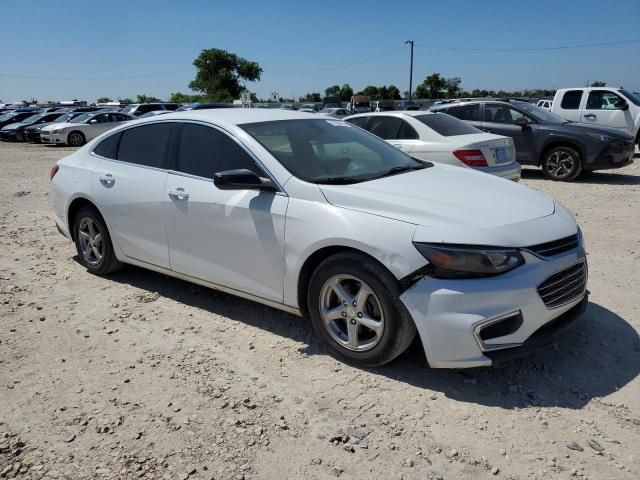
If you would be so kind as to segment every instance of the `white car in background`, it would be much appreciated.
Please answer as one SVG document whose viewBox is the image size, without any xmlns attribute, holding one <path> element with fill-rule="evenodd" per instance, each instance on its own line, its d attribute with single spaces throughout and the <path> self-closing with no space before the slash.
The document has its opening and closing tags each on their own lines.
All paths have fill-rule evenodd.
<svg viewBox="0 0 640 480">
<path fill-rule="evenodd" d="M 344 118 L 351 115 L 351 112 L 343 108 L 339 108 L 332 107 L 330 108 L 326 108 L 323 109 L 318 112 L 335 118 L 345 119 Z"/>
<path fill-rule="evenodd" d="M 521 166 L 516 160 L 516 153 L 513 140 L 508 137 L 486 133 L 448 114 L 419 111 L 392 111 L 360 114 L 347 117 L 345 121 L 361 127 L 386 141 L 417 159 L 470 168 L 514 181 L 520 181 Z"/>
<path fill-rule="evenodd" d="M 417 331 L 431 367 L 473 367 L 521 355 L 551 343 L 554 336 L 578 320 L 587 304 L 587 268 L 582 235 L 571 213 L 549 196 L 497 177 L 447 165 L 418 161 L 375 136 L 341 120 L 284 110 L 220 109 L 167 114 L 122 125 L 59 161 L 51 170 L 52 201 L 58 230 L 75 243 L 79 260 L 93 274 L 107 274 L 128 263 L 250 299 L 295 314 L 308 314 L 318 335 L 336 355 L 362 366 L 381 365 L 394 359 L 410 345 Z"/>
<path fill-rule="evenodd" d="M 66 123 L 51 124 L 51 125 L 43 128 L 40 133 L 42 143 L 75 146 L 81 146 L 108 130 L 117 126 L 123 123 L 135 119 L 130 115 L 118 112 L 107 112 L 98 111 L 83 114 Z"/>
<path fill-rule="evenodd" d="M 536 106 L 546 110 L 551 111 L 553 105 L 553 101 L 551 100 L 546 99 L 542 99 L 537 102 Z"/>
</svg>

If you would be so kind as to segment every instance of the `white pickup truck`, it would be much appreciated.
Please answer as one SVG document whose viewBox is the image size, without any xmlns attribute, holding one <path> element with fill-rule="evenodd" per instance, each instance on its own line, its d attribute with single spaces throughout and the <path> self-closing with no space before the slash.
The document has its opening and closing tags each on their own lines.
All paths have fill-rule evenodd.
<svg viewBox="0 0 640 480">
<path fill-rule="evenodd" d="M 640 140 L 640 97 L 622 88 L 602 87 L 579 87 L 577 88 L 566 88 L 557 90 L 550 111 L 570 121 L 600 125 L 622 129 L 633 135 L 637 144 Z"/>
</svg>

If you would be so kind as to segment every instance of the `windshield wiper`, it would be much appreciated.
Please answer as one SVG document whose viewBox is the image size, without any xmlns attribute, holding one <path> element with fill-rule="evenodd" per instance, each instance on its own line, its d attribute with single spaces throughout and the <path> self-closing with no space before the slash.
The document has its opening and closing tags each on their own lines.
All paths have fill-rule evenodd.
<svg viewBox="0 0 640 480">
<path fill-rule="evenodd" d="M 312 179 L 313 182 L 319 184 L 328 184 L 339 185 L 352 184 L 357 183 L 362 181 L 362 178 L 352 177 L 329 177 L 325 178 L 320 178 Z"/>
<path fill-rule="evenodd" d="M 427 168 L 428 166 L 432 166 L 432 164 L 427 164 L 425 163 L 419 162 L 414 165 L 397 166 L 390 169 L 374 177 L 369 179 L 376 179 L 394 175 L 405 172 L 415 170 L 419 170 Z"/>
</svg>

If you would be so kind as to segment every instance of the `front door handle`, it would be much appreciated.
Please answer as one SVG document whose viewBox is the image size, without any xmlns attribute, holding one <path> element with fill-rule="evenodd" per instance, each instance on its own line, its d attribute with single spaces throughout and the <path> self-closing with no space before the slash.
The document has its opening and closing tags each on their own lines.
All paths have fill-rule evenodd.
<svg viewBox="0 0 640 480">
<path fill-rule="evenodd" d="M 189 198 L 189 194 L 182 188 L 178 188 L 176 189 L 169 189 L 167 193 L 170 197 L 174 197 L 178 199 L 185 199 L 185 200 Z"/>
<path fill-rule="evenodd" d="M 594 118 L 595 120 L 596 116 L 595 114 L 585 114 L 584 117 L 587 118 Z"/>
</svg>

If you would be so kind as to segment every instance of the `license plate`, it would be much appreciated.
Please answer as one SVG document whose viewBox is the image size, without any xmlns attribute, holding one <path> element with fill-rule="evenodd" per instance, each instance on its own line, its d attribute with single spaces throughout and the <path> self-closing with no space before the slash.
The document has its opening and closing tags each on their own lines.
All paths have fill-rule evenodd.
<svg viewBox="0 0 640 480">
<path fill-rule="evenodd" d="M 504 163 L 508 161 L 506 150 L 503 148 L 496 148 L 495 151 L 496 159 L 497 163 Z"/>
</svg>

